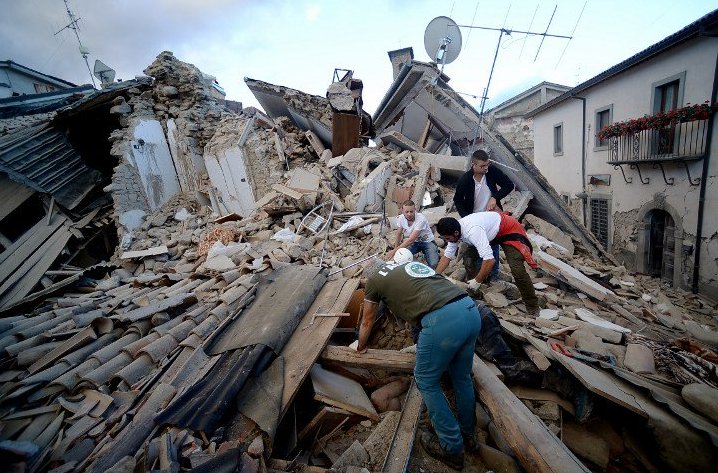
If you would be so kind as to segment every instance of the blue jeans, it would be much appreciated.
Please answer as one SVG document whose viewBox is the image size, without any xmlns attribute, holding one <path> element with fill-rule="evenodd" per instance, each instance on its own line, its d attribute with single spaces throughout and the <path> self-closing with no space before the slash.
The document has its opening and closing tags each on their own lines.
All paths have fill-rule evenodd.
<svg viewBox="0 0 718 473">
<path fill-rule="evenodd" d="M 473 300 L 468 296 L 425 315 L 421 321 L 422 328 L 417 345 L 416 363 L 414 373 L 417 386 L 428 409 L 429 416 L 443 449 L 451 453 L 463 452 L 463 439 L 462 434 L 468 436 L 474 433 L 476 421 L 475 414 L 475 396 L 471 376 L 471 371 L 476 340 L 480 332 L 481 322 L 479 312 Z M 458 419 L 453 415 L 440 385 L 440 377 L 447 369 L 450 375 L 456 399 Z"/>
<path fill-rule="evenodd" d="M 414 255 L 420 252 L 422 252 L 426 261 L 427 265 L 433 269 L 435 269 L 438 264 L 439 258 L 439 253 L 438 248 L 435 242 L 423 242 L 415 241 L 415 242 L 408 247 L 408 248 Z"/>
</svg>

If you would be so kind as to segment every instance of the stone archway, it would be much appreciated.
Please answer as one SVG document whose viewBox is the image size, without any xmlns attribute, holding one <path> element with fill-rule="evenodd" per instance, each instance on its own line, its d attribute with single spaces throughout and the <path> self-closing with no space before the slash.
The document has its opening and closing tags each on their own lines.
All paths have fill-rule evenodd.
<svg viewBox="0 0 718 473">
<path fill-rule="evenodd" d="M 658 277 L 670 283 L 675 287 L 683 287 L 681 269 L 681 251 L 683 236 L 683 224 L 681 215 L 665 201 L 664 195 L 656 195 L 653 200 L 643 205 L 639 211 L 637 224 L 638 234 L 636 261 L 637 271 Z"/>
</svg>

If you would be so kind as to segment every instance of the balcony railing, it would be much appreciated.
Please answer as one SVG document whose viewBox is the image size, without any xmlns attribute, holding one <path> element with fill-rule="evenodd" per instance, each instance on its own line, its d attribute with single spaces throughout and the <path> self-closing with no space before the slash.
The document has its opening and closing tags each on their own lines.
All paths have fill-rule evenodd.
<svg viewBox="0 0 718 473">
<path fill-rule="evenodd" d="M 643 130 L 633 134 L 610 137 L 608 151 L 608 164 L 634 164 L 673 161 L 686 161 L 702 159 L 706 151 L 706 141 L 708 133 L 708 119 L 704 119 L 670 125 L 663 128 Z"/>
</svg>

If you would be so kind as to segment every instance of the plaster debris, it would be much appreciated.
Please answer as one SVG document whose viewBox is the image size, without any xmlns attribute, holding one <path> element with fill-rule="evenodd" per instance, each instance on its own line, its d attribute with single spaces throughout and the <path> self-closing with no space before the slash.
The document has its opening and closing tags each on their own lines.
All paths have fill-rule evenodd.
<svg viewBox="0 0 718 473">
<path fill-rule="evenodd" d="M 252 79 L 244 80 L 265 109 L 228 110 L 213 93 L 212 79 L 165 51 L 144 71 L 149 77 L 105 95 L 107 113 L 117 122 L 107 144 L 116 163 L 99 187 L 112 199 L 73 219 L 48 212 L 69 238 L 104 220 L 115 224 L 104 264 L 87 269 L 65 266 L 53 270 L 72 273 L 67 281 L 43 287 L 38 278 L 14 306 L 1 307 L 0 332 L 0 420 L 4 440 L 32 442 L 32 452 L 22 461 L 34 471 L 184 470 L 232 465 L 246 470 L 307 471 L 382 469 L 388 452 L 405 459 L 408 471 L 448 471 L 410 440 L 426 427 L 411 370 L 417 358 L 413 332 L 387 309 L 380 313 L 369 341 L 370 357 L 346 348 L 341 363 L 333 363 L 327 353 L 351 344 L 361 319 L 364 280 L 391 247 L 401 203 L 412 198 L 432 224 L 450 214 L 455 180 L 464 171 L 465 156 L 449 156 L 459 141 L 443 145 L 428 124 L 403 115 L 404 125 L 426 130 L 417 142 L 389 127 L 388 110 L 382 112 L 383 134 L 378 147 L 358 146 L 332 157 L 334 113 L 359 114 L 358 82 L 350 76 L 329 86 L 327 99 Z M 538 319 L 527 315 L 502 255 L 501 277 L 482 287 L 476 298 L 483 319 L 473 376 L 485 375 L 477 396 L 479 455 L 467 454 L 467 468 L 509 471 L 532 470 L 534 463 L 525 432 L 538 431 L 553 450 L 549 459 L 601 472 L 624 464 L 632 471 L 669 470 L 688 455 L 692 471 L 712 471 L 718 439 L 715 303 L 641 274 L 631 274 L 595 250 L 585 228 L 569 232 L 535 215 L 533 191 L 545 200 L 544 183 L 534 182 L 531 191 L 516 192 L 513 207 L 531 232 L 540 269 L 529 269 L 542 308 Z M 218 354 L 212 350 L 232 330 L 251 341 Z M 467 288 L 460 256 L 444 272 L 461 288 Z M 456 104 L 453 93 L 447 92 L 446 105 Z M 38 276 L 52 275 L 43 265 Z M 513 387 L 510 392 L 495 373 Z"/>
</svg>

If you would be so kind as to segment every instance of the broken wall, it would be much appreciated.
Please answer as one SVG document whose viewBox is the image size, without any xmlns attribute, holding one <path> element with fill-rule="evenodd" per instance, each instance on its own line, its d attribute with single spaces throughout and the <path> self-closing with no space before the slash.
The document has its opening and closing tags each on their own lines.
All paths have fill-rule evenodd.
<svg viewBox="0 0 718 473">
<path fill-rule="evenodd" d="M 119 115 L 122 128 L 113 132 L 110 139 L 113 143 L 111 154 L 119 159 L 120 164 L 115 170 L 111 187 L 117 220 L 128 230 L 137 224 L 137 216 L 158 209 L 179 192 L 194 192 L 202 190 L 202 178 L 207 172 L 202 155 L 203 148 L 213 135 L 222 116 L 229 113 L 212 94 L 211 87 L 197 67 L 174 58 L 171 52 L 166 51 L 159 54 L 155 60 L 144 72 L 155 79 L 150 90 L 129 89 L 127 102 L 123 97 L 118 98 L 112 112 Z"/>
</svg>

